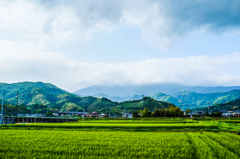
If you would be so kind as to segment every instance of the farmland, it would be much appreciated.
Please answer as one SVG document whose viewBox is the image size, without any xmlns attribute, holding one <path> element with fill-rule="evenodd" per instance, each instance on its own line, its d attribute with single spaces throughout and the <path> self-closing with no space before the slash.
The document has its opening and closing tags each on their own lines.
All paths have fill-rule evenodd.
<svg viewBox="0 0 240 159">
<path fill-rule="evenodd" d="M 239 120 L 208 120 L 174 119 L 163 119 L 161 120 L 89 120 L 84 122 L 74 123 L 61 123 L 57 124 L 43 123 L 4 125 L 0 126 L 0 158 L 88 158 L 240 158 L 240 136 L 234 132 L 239 132 Z"/>
</svg>

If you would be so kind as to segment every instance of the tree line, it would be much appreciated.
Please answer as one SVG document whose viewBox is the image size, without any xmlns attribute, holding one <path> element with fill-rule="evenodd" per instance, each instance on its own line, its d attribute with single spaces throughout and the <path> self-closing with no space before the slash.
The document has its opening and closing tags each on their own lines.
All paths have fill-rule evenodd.
<svg viewBox="0 0 240 159">
<path fill-rule="evenodd" d="M 152 113 L 149 109 L 150 108 L 145 108 L 143 109 L 144 110 L 134 111 L 132 115 L 134 116 L 132 117 L 180 117 L 184 116 L 183 110 L 182 112 L 181 109 L 177 107 L 172 106 L 174 105 L 169 105 L 171 106 L 167 106 L 169 107 L 164 109 L 165 108 L 160 109 L 156 108 Z"/>
</svg>

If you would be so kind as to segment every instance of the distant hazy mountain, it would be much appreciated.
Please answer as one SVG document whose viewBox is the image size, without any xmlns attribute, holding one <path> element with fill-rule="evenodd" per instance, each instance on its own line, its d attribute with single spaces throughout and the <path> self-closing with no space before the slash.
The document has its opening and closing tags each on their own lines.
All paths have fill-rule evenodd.
<svg viewBox="0 0 240 159">
<path fill-rule="evenodd" d="M 100 93 L 111 96 L 115 96 L 130 95 L 130 96 L 137 95 L 145 94 L 146 95 L 153 95 L 160 92 L 165 94 L 172 95 L 182 90 L 191 92 L 202 93 L 227 92 L 236 89 L 240 89 L 240 86 L 225 87 L 221 86 L 217 87 L 213 87 L 195 86 L 186 86 L 174 84 L 151 84 L 153 85 L 148 85 L 132 86 L 134 85 L 128 86 L 94 86 L 82 89 L 79 90 L 74 92 L 75 93 L 82 95 L 89 95 L 100 94 Z"/>
<path fill-rule="evenodd" d="M 217 87 L 213 87 L 195 86 L 186 86 L 174 84 L 154 84 L 150 85 L 130 86 L 95 86 L 82 89 L 79 90 L 73 93 L 83 96 L 94 96 L 98 94 L 102 94 L 106 95 L 109 99 L 116 101 L 122 101 L 126 100 L 137 99 L 138 96 L 140 100 L 142 95 L 149 96 L 153 96 L 157 94 L 158 93 L 162 93 L 173 97 L 177 96 L 180 91 L 194 92 L 197 93 L 205 93 L 226 92 L 237 89 L 240 89 L 240 86 L 226 87 L 221 86 Z M 119 100 L 113 100 L 115 99 L 113 98 L 117 99 Z"/>
</svg>

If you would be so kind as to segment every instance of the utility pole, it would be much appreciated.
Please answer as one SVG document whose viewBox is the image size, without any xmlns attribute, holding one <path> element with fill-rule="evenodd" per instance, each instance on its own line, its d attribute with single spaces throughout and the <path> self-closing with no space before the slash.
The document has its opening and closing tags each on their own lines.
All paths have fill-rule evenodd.
<svg viewBox="0 0 240 159">
<path fill-rule="evenodd" d="M 209 110 L 210 106 L 210 103 L 208 101 L 208 112 L 210 115 L 210 108 Z"/>
<path fill-rule="evenodd" d="M 3 124 L 3 112 L 4 100 L 5 92 L 3 91 L 2 99 L 2 103 L 1 116 L 1 123 L 0 124 Z"/>
<path fill-rule="evenodd" d="M 238 115 L 239 118 L 240 116 L 239 112 L 240 114 L 239 107 L 239 101 L 238 104 L 237 110 L 239 111 L 237 111 Z"/>
<path fill-rule="evenodd" d="M 83 106 L 83 123 L 84 121 L 84 110 L 85 106 Z"/>
<path fill-rule="evenodd" d="M 18 116 L 18 102 L 19 96 L 19 92 L 17 92 L 17 97 L 16 110 L 16 116 Z"/>
</svg>

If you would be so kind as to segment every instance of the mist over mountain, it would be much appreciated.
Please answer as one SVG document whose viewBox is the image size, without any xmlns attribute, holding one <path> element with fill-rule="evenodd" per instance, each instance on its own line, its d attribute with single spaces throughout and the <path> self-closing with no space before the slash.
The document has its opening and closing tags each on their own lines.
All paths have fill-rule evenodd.
<svg viewBox="0 0 240 159">
<path fill-rule="evenodd" d="M 200 93 L 209 93 L 222 92 L 226 92 L 237 89 L 240 89 L 240 86 L 235 86 L 227 87 L 221 86 L 215 87 L 195 86 L 187 86 L 175 84 L 153 84 L 149 85 L 142 85 L 136 86 L 132 85 L 128 86 L 94 86 L 78 90 L 73 93 L 83 96 L 96 96 L 100 97 L 99 95 L 103 94 L 111 99 L 112 99 L 113 96 L 121 98 L 123 100 L 130 99 L 134 96 L 137 95 L 141 96 L 142 95 L 148 96 L 152 96 L 158 93 L 163 93 L 171 96 L 175 96 L 180 91 L 184 91 Z"/>
<path fill-rule="evenodd" d="M 129 86 L 95 86 L 79 90 L 73 93 L 80 95 L 85 96 L 91 95 L 97 97 L 105 97 L 118 102 L 129 100 L 135 100 L 140 99 L 144 96 L 148 96 L 153 98 L 156 100 L 169 102 L 181 107 L 184 109 L 190 108 L 203 107 L 205 106 L 228 102 L 232 100 L 240 99 L 240 86 L 235 86 L 227 87 L 221 86 L 215 87 L 193 86 L 186 86 L 174 84 L 155 84 L 153 85 Z"/>
</svg>

